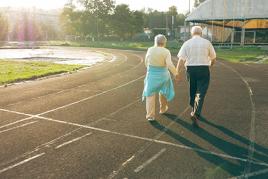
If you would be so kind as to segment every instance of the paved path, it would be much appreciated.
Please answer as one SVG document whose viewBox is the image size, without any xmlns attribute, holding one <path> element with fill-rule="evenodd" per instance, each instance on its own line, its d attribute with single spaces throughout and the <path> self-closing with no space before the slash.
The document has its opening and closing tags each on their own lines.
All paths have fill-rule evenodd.
<svg viewBox="0 0 268 179">
<path fill-rule="evenodd" d="M 226 178 L 239 177 L 268 178 L 268 172 L 268 97 L 267 93 L 268 81 L 268 65 L 259 65 L 231 64 L 220 60 L 212 71 L 212 81 L 205 104 L 204 113 L 205 118 L 201 121 L 199 129 L 193 128 L 189 119 L 188 96 L 188 87 L 186 81 L 176 86 L 176 98 L 170 105 L 170 113 L 164 116 L 157 115 L 157 122 L 150 123 L 145 120 L 145 107 L 141 100 L 141 95 L 145 70 L 143 62 L 144 52 L 138 52 L 102 49 L 102 51 L 116 56 L 118 60 L 111 63 L 106 63 L 93 68 L 69 75 L 10 86 L 6 88 L 0 88 L 0 178 L 56 178 L 129 178 L 160 179 L 185 178 Z"/>
</svg>

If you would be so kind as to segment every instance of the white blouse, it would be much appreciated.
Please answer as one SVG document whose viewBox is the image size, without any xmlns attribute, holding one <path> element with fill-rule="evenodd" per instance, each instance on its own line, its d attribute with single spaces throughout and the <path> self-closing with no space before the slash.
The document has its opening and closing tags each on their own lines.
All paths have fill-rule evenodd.
<svg viewBox="0 0 268 179">
<path fill-rule="evenodd" d="M 177 74 L 176 68 L 171 60 L 171 54 L 169 50 L 163 47 L 150 47 L 147 51 L 147 53 L 145 59 L 145 64 L 147 68 L 150 64 L 152 66 L 163 67 L 167 67 L 175 77 Z"/>
</svg>

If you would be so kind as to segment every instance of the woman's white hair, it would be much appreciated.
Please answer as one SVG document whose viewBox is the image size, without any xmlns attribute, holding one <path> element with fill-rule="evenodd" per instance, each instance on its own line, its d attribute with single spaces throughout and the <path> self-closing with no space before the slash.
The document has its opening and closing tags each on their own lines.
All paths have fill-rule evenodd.
<svg viewBox="0 0 268 179">
<path fill-rule="evenodd" d="M 191 30 L 191 35 L 202 35 L 202 27 L 200 26 L 193 26 Z"/>
<path fill-rule="evenodd" d="M 154 45 L 157 46 L 162 46 L 167 42 L 167 38 L 163 35 L 161 34 L 157 34 L 159 35 L 156 35 L 154 39 L 155 43 Z"/>
</svg>

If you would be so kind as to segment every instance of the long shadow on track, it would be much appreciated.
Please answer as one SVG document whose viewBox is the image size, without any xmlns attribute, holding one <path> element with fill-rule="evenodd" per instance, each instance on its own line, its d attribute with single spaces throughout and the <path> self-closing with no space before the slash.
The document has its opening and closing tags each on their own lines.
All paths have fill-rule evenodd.
<svg viewBox="0 0 268 179">
<path fill-rule="evenodd" d="M 150 124 L 155 128 L 164 132 L 171 137 L 181 143 L 188 147 L 192 148 L 199 156 L 221 168 L 233 176 L 237 176 L 243 174 L 245 166 L 247 161 L 241 161 L 233 162 L 224 158 L 213 154 L 208 151 L 200 146 L 185 138 L 176 132 L 156 121 L 155 121 Z M 243 159 L 246 158 L 248 153 L 248 149 L 240 146 L 236 145 L 216 136 L 202 128 L 198 128 L 186 122 L 182 119 L 175 115 L 171 114 L 164 115 L 169 119 L 175 122 L 179 125 L 188 130 L 202 139 L 224 152 L 224 155 L 233 156 L 231 157 Z M 268 166 L 258 165 L 258 161 L 265 164 L 268 164 L 268 149 L 262 146 L 256 144 L 256 148 L 254 156 L 251 160 L 255 162 L 252 166 L 252 171 L 257 171 L 268 168 L 266 167 Z M 251 144 L 249 140 L 224 127 L 216 125 L 204 118 L 202 118 L 201 121 L 211 126 L 216 128 L 224 133 L 229 136 L 239 141 L 248 145 Z"/>
</svg>

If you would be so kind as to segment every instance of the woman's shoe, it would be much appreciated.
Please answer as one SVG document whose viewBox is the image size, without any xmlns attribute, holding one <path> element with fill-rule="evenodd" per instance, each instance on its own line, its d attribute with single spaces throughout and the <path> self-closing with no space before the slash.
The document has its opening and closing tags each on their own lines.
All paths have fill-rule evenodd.
<svg viewBox="0 0 268 179">
<path fill-rule="evenodd" d="M 151 117 L 150 117 L 146 119 L 150 122 L 155 121 L 155 118 Z"/>
<path fill-rule="evenodd" d="M 169 109 L 167 105 L 164 111 L 162 111 L 160 110 L 159 114 L 165 114 L 168 110 Z"/>
</svg>

